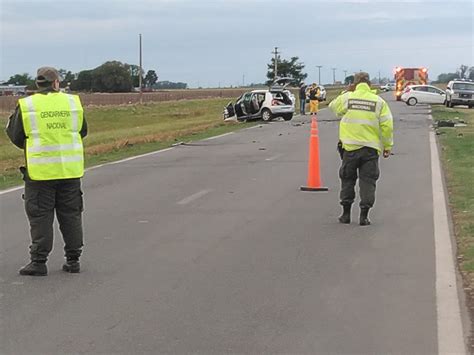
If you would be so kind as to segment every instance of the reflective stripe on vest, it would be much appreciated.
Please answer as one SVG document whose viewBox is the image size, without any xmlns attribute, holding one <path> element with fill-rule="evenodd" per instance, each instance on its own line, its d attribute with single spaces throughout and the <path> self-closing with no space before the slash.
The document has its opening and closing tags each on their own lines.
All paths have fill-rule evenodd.
<svg viewBox="0 0 474 355">
<path fill-rule="evenodd" d="M 25 151 L 29 177 L 33 180 L 47 180 L 77 178 L 83 175 L 84 168 L 83 147 L 79 130 L 83 122 L 83 110 L 78 96 L 61 93 L 49 93 L 47 94 L 36 94 L 19 101 L 26 138 Z"/>
</svg>

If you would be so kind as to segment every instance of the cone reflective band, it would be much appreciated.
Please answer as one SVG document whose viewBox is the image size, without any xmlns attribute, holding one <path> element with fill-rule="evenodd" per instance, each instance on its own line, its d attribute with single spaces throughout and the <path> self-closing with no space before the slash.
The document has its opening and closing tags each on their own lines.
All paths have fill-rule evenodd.
<svg viewBox="0 0 474 355">
<path fill-rule="evenodd" d="M 302 191 L 328 191 L 328 188 L 322 186 L 320 167 L 319 144 L 318 127 L 316 117 L 317 116 L 313 115 L 311 125 L 311 132 L 309 146 L 308 173 L 307 186 L 303 186 L 299 189 Z"/>
</svg>

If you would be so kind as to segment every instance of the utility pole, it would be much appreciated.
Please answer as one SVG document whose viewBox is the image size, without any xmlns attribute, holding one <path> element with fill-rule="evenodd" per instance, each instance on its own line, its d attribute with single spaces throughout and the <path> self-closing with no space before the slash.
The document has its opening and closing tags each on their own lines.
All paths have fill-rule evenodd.
<svg viewBox="0 0 474 355">
<path fill-rule="evenodd" d="M 242 86 L 245 87 L 245 74 L 243 74 L 242 79 Z"/>
<path fill-rule="evenodd" d="M 336 80 L 335 79 L 335 72 L 337 68 L 331 68 L 331 69 L 333 72 L 333 85 L 334 85 Z"/>
<path fill-rule="evenodd" d="M 378 82 L 380 86 L 381 80 L 381 74 L 379 69 L 378 76 Z"/>
<path fill-rule="evenodd" d="M 321 85 L 321 78 L 320 71 L 323 66 L 322 65 L 318 65 L 316 66 L 318 69 L 318 84 Z"/>
<path fill-rule="evenodd" d="M 275 48 L 274 52 L 271 52 L 275 55 L 274 64 L 274 79 L 275 81 L 278 75 L 278 66 L 277 64 L 278 60 L 278 56 L 279 52 L 278 51 L 278 47 L 275 47 Z"/>
<path fill-rule="evenodd" d="M 142 36 L 143 35 L 139 34 L 139 97 L 140 103 L 141 105 L 143 101 L 142 98 L 143 94 L 142 87 Z"/>
</svg>

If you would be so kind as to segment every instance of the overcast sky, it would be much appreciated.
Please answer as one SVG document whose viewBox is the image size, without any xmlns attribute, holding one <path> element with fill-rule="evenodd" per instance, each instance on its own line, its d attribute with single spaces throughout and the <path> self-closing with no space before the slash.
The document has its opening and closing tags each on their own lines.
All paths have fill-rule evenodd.
<svg viewBox="0 0 474 355">
<path fill-rule="evenodd" d="M 143 68 L 156 70 L 160 80 L 187 82 L 192 87 L 224 86 L 264 81 L 273 48 L 278 46 L 284 59 L 297 55 L 304 64 L 308 82 L 317 81 L 318 77 L 316 65 L 321 65 L 321 83 L 332 82 L 332 68 L 336 68 L 336 80 L 342 80 L 346 69 L 348 74 L 360 70 L 368 71 L 373 76 L 391 77 L 394 66 L 426 66 L 432 79 L 442 72 L 455 71 L 460 64 L 474 65 L 473 0 L 291 0 L 34 0 L 1 0 L 0 80 L 7 80 L 11 75 L 27 72 L 34 76 L 37 67 L 47 65 L 76 72 L 94 68 L 110 59 L 138 65 L 138 33 L 143 35 Z"/>
</svg>

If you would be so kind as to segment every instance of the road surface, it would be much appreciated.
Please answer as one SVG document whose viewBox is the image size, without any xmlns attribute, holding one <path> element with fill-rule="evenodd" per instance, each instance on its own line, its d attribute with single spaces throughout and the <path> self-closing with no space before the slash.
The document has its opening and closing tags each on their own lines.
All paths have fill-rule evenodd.
<svg viewBox="0 0 474 355">
<path fill-rule="evenodd" d="M 353 224 L 339 225 L 338 187 L 337 123 L 328 110 L 321 110 L 319 128 L 323 183 L 330 189 L 327 193 L 300 192 L 299 187 L 306 184 L 309 127 L 309 117 L 296 117 L 292 122 L 276 122 L 115 164 L 107 165 L 88 171 L 83 184 L 86 210 L 84 218 L 86 244 L 80 275 L 62 273 L 62 240 L 56 229 L 55 248 L 48 263 L 49 276 L 36 278 L 18 276 L 18 269 L 28 261 L 28 228 L 19 190 L 0 195 L 1 219 L 0 259 L 1 354 L 116 353 L 120 354 L 163 353 L 177 354 L 270 353 L 403 353 L 432 354 L 438 352 L 436 280 L 429 132 L 429 106 L 411 107 L 391 100 L 390 105 L 395 117 L 395 149 L 392 158 L 381 160 L 382 175 L 378 185 L 376 205 L 371 214 L 372 226 L 360 227 L 357 223 L 358 206 L 353 211 Z"/>
</svg>

